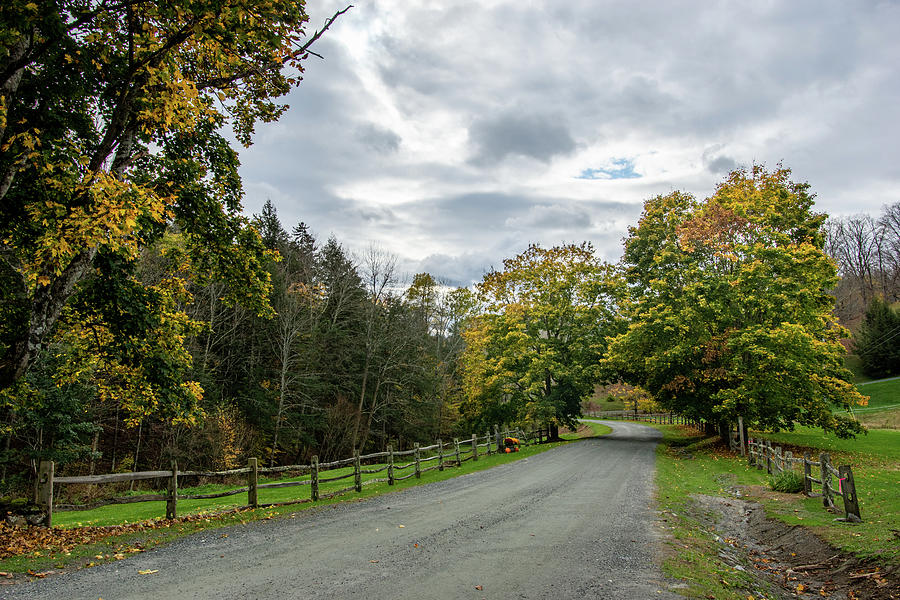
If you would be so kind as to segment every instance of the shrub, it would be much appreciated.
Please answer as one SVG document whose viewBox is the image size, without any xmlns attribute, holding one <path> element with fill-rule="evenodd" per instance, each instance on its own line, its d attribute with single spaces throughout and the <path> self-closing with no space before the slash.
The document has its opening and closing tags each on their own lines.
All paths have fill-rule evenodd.
<svg viewBox="0 0 900 600">
<path fill-rule="evenodd" d="M 792 471 L 785 471 L 772 477 L 769 482 L 770 487 L 775 491 L 789 493 L 800 493 L 804 488 L 803 475 Z"/>
</svg>

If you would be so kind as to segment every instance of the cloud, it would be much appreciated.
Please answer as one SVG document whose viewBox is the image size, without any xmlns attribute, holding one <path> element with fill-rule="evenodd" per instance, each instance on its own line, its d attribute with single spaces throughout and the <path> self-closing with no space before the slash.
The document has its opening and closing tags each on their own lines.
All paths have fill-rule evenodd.
<svg viewBox="0 0 900 600">
<path fill-rule="evenodd" d="M 435 276 L 441 284 L 453 287 L 467 287 L 482 280 L 482 275 L 495 266 L 500 267 L 499 263 L 495 264 L 486 255 L 466 252 L 460 255 L 438 254 L 432 254 L 424 258 L 416 264 L 416 272 L 427 272 Z"/>
<path fill-rule="evenodd" d="M 511 113 L 506 113 L 494 117 L 475 120 L 469 128 L 469 138 L 474 148 L 474 154 L 469 162 L 494 164 L 512 156 L 528 157 L 546 163 L 555 157 L 567 155 L 575 151 L 576 145 L 561 117 L 553 115 L 523 115 Z"/>
<path fill-rule="evenodd" d="M 370 123 L 360 126 L 357 130 L 357 138 L 369 149 L 380 154 L 396 152 L 400 148 L 401 136 L 390 130 L 371 123 Z"/>
<path fill-rule="evenodd" d="M 578 205 L 548 204 L 538 204 L 530 207 L 525 213 L 507 218 L 505 222 L 506 226 L 516 229 L 529 229 L 536 228 L 562 230 L 579 230 L 591 227 L 591 218 L 588 210 L 583 206 Z"/>
<path fill-rule="evenodd" d="M 723 153 L 723 147 L 720 143 L 704 149 L 702 156 L 702 160 L 705 167 L 709 172 L 716 175 L 720 175 L 728 173 L 738 168 L 738 162 L 733 158 Z"/>
</svg>

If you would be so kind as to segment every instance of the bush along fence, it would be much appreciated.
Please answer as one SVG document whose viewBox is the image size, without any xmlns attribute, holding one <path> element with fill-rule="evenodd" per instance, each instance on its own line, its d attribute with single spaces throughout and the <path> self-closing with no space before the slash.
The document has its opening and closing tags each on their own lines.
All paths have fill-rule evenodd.
<svg viewBox="0 0 900 600">
<path fill-rule="evenodd" d="M 834 466 L 828 453 L 820 453 L 818 461 L 813 461 L 808 452 L 801 458 L 794 457 L 791 451 L 782 452 L 782 447 L 772 447 L 771 441 L 749 438 L 747 442 L 749 464 L 761 470 L 765 468 L 769 474 L 776 475 L 786 472 L 796 472 L 802 469 L 803 491 L 809 497 L 822 497 L 824 509 L 834 509 L 835 490 L 843 499 L 845 517 L 841 519 L 850 522 L 862 522 L 852 469 L 849 465 Z M 814 486 L 818 486 L 821 492 L 814 492 Z M 837 479 L 836 491 L 833 477 Z"/>
<path fill-rule="evenodd" d="M 389 446 L 387 451 L 361 455 L 355 450 L 353 457 L 321 464 L 316 456 L 312 457 L 311 463 L 267 468 L 259 467 L 257 458 L 249 458 L 247 467 L 220 471 L 179 471 L 177 463 L 172 462 L 170 470 L 78 476 L 55 477 L 53 461 L 42 461 L 39 468 L 38 481 L 38 503 L 45 512 L 44 526 L 51 527 L 54 511 L 90 510 L 104 505 L 156 501 L 166 501 L 166 519 L 176 519 L 178 500 L 193 499 L 211 499 L 247 493 L 247 507 L 256 508 L 311 502 L 352 492 L 361 492 L 364 485 L 385 482 L 391 485 L 413 477 L 420 478 L 422 473 L 461 465 L 468 460 L 477 461 L 480 455 L 504 452 L 504 437 L 515 437 L 523 442 L 538 443 L 550 437 L 547 428 L 526 433 L 519 429 L 502 431 L 495 425 L 494 432 L 461 440 L 454 438 L 451 444 L 439 440 L 433 445 L 421 447 L 417 442 L 411 450 L 395 451 Z M 86 484 L 90 485 L 143 480 L 164 478 L 167 482 L 165 494 L 151 494 L 117 497 L 83 505 L 61 504 L 54 505 L 54 487 L 60 485 Z M 191 477 L 216 478 L 246 476 L 246 486 L 217 493 L 183 495 L 178 492 L 180 480 Z M 285 502 L 262 504 L 258 502 L 258 489 L 281 488 L 293 486 L 310 486 L 310 497 Z M 352 478 L 354 484 L 324 495 L 319 493 L 319 484 Z M 259 483 L 259 475 L 273 475 L 279 477 L 308 477 L 300 480 Z M 385 473 L 384 477 L 363 480 L 362 475 Z M 340 474 L 328 473 L 336 470 L 346 470 Z M 409 473 L 397 475 L 409 469 Z"/>
</svg>

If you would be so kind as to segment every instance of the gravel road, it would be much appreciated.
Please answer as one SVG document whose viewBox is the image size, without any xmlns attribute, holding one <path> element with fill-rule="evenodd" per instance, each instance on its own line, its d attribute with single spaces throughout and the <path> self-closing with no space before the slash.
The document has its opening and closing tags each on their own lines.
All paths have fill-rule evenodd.
<svg viewBox="0 0 900 600">
<path fill-rule="evenodd" d="M 650 505 L 655 446 L 660 435 L 655 430 L 636 424 L 609 422 L 614 434 L 568 445 L 506 465 L 368 500 L 310 510 L 287 518 L 262 521 L 203 533 L 122 561 L 0 589 L 0 598 L 65 599 L 310 598 L 417 599 L 605 598 L 626 599 L 673 598 L 653 558 L 658 545 Z M 150 575 L 139 575 L 138 570 L 158 570 Z"/>
</svg>

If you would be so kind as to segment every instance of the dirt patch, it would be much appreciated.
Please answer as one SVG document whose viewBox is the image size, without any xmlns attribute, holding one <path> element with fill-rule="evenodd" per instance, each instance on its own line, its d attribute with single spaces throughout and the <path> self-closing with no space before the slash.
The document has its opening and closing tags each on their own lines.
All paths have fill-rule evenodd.
<svg viewBox="0 0 900 600">
<path fill-rule="evenodd" d="M 579 424 L 576 430 L 569 428 L 561 428 L 560 433 L 565 434 L 570 434 L 575 433 L 580 438 L 593 437 L 593 430 L 590 426 L 583 424 Z"/>
<path fill-rule="evenodd" d="M 693 516 L 717 534 L 717 541 L 720 545 L 719 557 L 733 567 L 752 573 L 780 587 L 785 598 L 872 599 L 900 599 L 900 569 L 895 565 L 881 565 L 839 551 L 803 527 L 789 525 L 767 518 L 761 504 L 741 499 L 694 495 Z"/>
</svg>

